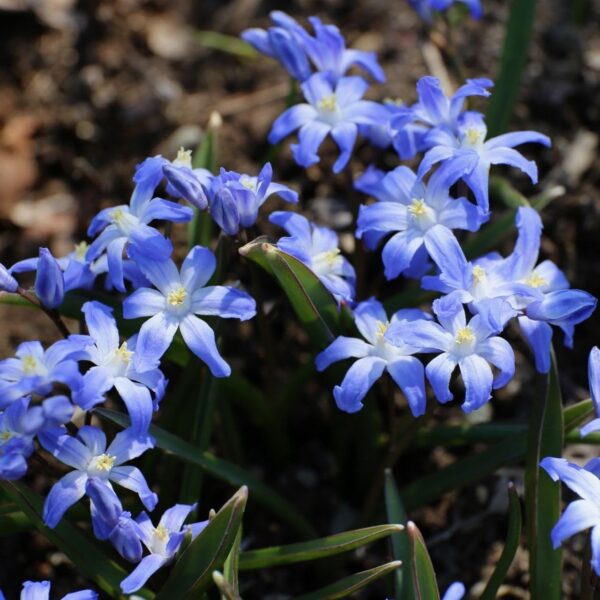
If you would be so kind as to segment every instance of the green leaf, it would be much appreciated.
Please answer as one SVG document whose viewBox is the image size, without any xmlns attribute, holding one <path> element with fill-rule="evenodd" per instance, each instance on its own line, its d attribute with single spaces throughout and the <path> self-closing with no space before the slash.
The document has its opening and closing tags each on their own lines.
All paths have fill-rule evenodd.
<svg viewBox="0 0 600 600">
<path fill-rule="evenodd" d="M 492 137 L 505 132 L 512 116 L 520 87 L 521 77 L 526 63 L 534 25 L 536 0 L 513 0 L 502 51 L 499 73 L 496 78 L 496 85 L 491 97 L 486 119 L 488 127 L 488 135 Z"/>
<path fill-rule="evenodd" d="M 303 537 L 314 537 L 316 533 L 312 525 L 297 510 L 294 506 L 274 490 L 247 471 L 235 465 L 216 457 L 208 452 L 200 452 L 193 446 L 170 433 L 154 425 L 150 427 L 150 433 L 155 437 L 157 447 L 184 461 L 198 465 L 209 474 L 234 486 L 247 485 L 254 499 L 261 503 L 288 524 L 295 531 Z M 130 423 L 128 416 L 113 410 L 105 409 L 95 409 L 97 414 L 123 427 L 127 427 Z"/>
<path fill-rule="evenodd" d="M 407 523 L 408 518 L 399 492 L 390 469 L 386 469 L 384 491 L 387 516 L 390 523 Z M 399 533 L 395 533 L 391 536 L 393 555 L 395 559 L 400 561 L 406 565 L 410 564 L 410 543 L 406 531 Z M 412 600 L 414 593 L 411 575 L 405 576 L 404 570 L 400 569 L 395 572 L 395 583 L 396 593 L 395 595 L 397 600 Z"/>
<path fill-rule="evenodd" d="M 238 594 L 239 592 L 239 572 L 240 550 L 242 535 L 242 527 L 240 526 L 236 535 L 236 538 L 224 565 L 223 576 L 229 587 L 233 593 Z"/>
<path fill-rule="evenodd" d="M 513 560 L 519 546 L 521 535 L 522 519 L 520 501 L 518 494 L 512 482 L 508 487 L 509 509 L 509 521 L 505 545 L 501 555 L 496 565 L 495 569 L 482 594 L 480 600 L 494 600 Z"/>
<path fill-rule="evenodd" d="M 14 534 L 32 530 L 34 527 L 29 518 L 22 512 L 8 512 L 0 514 L 0 537 L 3 537 Z"/>
<path fill-rule="evenodd" d="M 527 433 L 523 432 L 500 442 L 476 454 L 468 456 L 434 473 L 423 477 L 401 489 L 401 493 L 406 510 L 411 510 L 436 500 L 443 494 L 452 489 L 475 482 L 492 473 L 504 464 L 522 459 L 525 455 L 527 446 Z M 563 410 L 564 426 L 564 431 L 568 432 L 582 423 L 593 413 L 593 406 L 591 400 L 585 400 Z"/>
<path fill-rule="evenodd" d="M 222 573 L 218 571 L 213 571 L 212 576 L 213 581 L 217 587 L 221 595 L 221 600 L 242 600 L 238 593 L 226 579 Z"/>
<path fill-rule="evenodd" d="M 179 557 L 169 577 L 157 595 L 155 600 L 168 600 L 190 598 L 196 598 L 211 585 L 213 571 L 221 569 L 234 543 L 241 524 L 248 496 L 248 489 L 244 486 L 228 501 L 210 521 L 204 530 L 190 544 Z"/>
<path fill-rule="evenodd" d="M 407 522 L 407 530 L 411 552 L 411 570 L 414 593 L 415 600 L 439 600 L 440 597 L 435 574 L 431 560 L 422 536 L 416 525 L 412 522 Z"/>
<path fill-rule="evenodd" d="M 221 51 L 246 59 L 251 59 L 256 57 L 258 53 L 251 45 L 238 37 L 228 35 L 213 31 L 197 31 L 194 36 L 196 41 L 200 46 Z"/>
<path fill-rule="evenodd" d="M 314 592 L 300 596 L 297 596 L 295 600 L 332 600 L 346 598 L 367 586 L 378 579 L 400 568 L 401 564 L 398 560 L 371 569 L 354 574 L 339 581 Z"/>
<path fill-rule="evenodd" d="M 564 423 L 563 422 L 562 400 L 555 357 L 552 351 L 552 362 L 548 380 L 546 397 L 541 396 L 534 398 L 530 419 L 525 478 L 527 518 L 527 538 L 529 549 L 530 590 L 533 599 L 558 600 L 561 596 L 562 562 L 561 548 L 553 549 L 551 541 L 551 531 L 560 516 L 560 483 L 553 481 L 539 466 L 540 460 L 548 456 L 562 457 Z"/>
<path fill-rule="evenodd" d="M 289 300 L 312 341 L 316 346 L 321 347 L 330 342 L 338 328 L 339 314 L 336 301 L 314 273 L 305 265 L 292 256 L 280 250 L 275 246 L 267 242 L 265 237 L 260 237 L 239 249 L 241 255 L 255 262 L 276 278 Z"/>
<path fill-rule="evenodd" d="M 240 561 L 239 565 L 241 570 L 258 569 L 314 560 L 350 551 L 385 537 L 403 530 L 403 526 L 396 524 L 385 524 L 346 532 L 306 542 L 267 548 L 244 552 L 240 556 Z"/>
<path fill-rule="evenodd" d="M 48 528 L 42 520 L 43 500 L 25 486 L 19 483 L 10 483 L 3 482 L 2 487 L 4 491 L 27 517 L 36 529 L 67 556 L 84 576 L 89 577 L 100 589 L 113 598 L 123 598 L 119 584 L 128 574 L 110 559 L 82 532 L 65 517 L 55 529 Z M 153 598 L 153 594 L 147 590 L 141 590 L 135 593 L 142 598 Z"/>
</svg>

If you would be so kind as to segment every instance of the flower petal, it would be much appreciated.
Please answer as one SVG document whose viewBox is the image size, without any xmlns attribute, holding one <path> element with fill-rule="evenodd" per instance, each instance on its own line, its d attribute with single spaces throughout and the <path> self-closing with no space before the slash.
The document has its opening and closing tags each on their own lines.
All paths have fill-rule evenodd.
<svg viewBox="0 0 600 600">
<path fill-rule="evenodd" d="M 351 366 L 340 385 L 334 388 L 334 398 L 339 409 L 345 412 L 352 413 L 359 411 L 363 406 L 362 401 L 365 396 L 376 380 L 380 378 L 386 366 L 386 362 L 381 358 L 372 356 L 368 356 L 357 361 Z"/>
<path fill-rule="evenodd" d="M 196 316 L 188 315 L 181 323 L 181 333 L 187 345 L 193 353 L 206 363 L 213 376 L 218 377 L 228 377 L 231 373 L 231 369 L 227 362 L 222 358 L 216 344 L 214 332 L 206 322 Z"/>
</svg>

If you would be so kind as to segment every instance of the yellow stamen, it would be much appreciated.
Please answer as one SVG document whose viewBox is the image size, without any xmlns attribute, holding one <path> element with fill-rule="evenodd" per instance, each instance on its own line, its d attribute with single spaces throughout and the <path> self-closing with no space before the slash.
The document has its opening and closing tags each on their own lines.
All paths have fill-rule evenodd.
<svg viewBox="0 0 600 600">
<path fill-rule="evenodd" d="M 169 538 L 169 532 L 164 525 L 158 525 L 155 529 L 154 533 L 156 537 L 157 538 L 161 541 L 167 541 Z"/>
<path fill-rule="evenodd" d="M 111 212 L 111 219 L 113 223 L 118 224 L 122 221 L 124 216 L 124 212 L 121 208 L 117 208 Z"/>
<path fill-rule="evenodd" d="M 525 281 L 526 284 L 533 288 L 538 288 L 544 286 L 546 286 L 548 282 L 544 278 L 537 274 L 531 274 Z"/>
<path fill-rule="evenodd" d="M 178 151 L 176 158 L 173 162 L 174 165 L 192 168 L 192 150 L 185 150 L 182 146 Z"/>
<path fill-rule="evenodd" d="M 336 248 L 336 249 L 329 251 L 324 253 L 324 257 L 326 261 L 330 264 L 332 264 L 337 260 L 339 253 L 340 255 L 340 250 Z"/>
<path fill-rule="evenodd" d="M 470 145 L 475 145 L 482 141 L 482 133 L 478 130 L 474 128 L 468 128 L 466 132 L 466 136 L 468 141 Z"/>
<path fill-rule="evenodd" d="M 0 441 L 2 442 L 6 442 L 13 438 L 13 434 L 14 436 L 13 432 L 8 431 L 4 431 L 0 433 Z"/>
<path fill-rule="evenodd" d="M 455 343 L 460 345 L 470 343 L 474 341 L 475 337 L 470 327 L 466 326 L 458 330 L 455 336 Z"/>
<path fill-rule="evenodd" d="M 168 303 L 172 306 L 179 306 L 183 304 L 187 296 L 186 290 L 182 287 L 172 291 L 168 294 L 167 299 Z"/>
<path fill-rule="evenodd" d="M 317 107 L 322 110 L 332 112 L 337 108 L 337 102 L 336 95 L 332 94 L 323 98 L 317 102 Z"/>
<path fill-rule="evenodd" d="M 74 250 L 76 258 L 81 261 L 85 260 L 85 259 L 89 245 L 87 242 L 83 241 L 75 245 L 75 249 Z"/>
<path fill-rule="evenodd" d="M 33 374 L 37 371 L 38 365 L 38 361 L 33 355 L 27 355 L 22 358 L 22 369 L 23 373 L 28 375 Z"/>
<path fill-rule="evenodd" d="M 128 350 L 127 342 L 123 342 L 116 352 L 118 358 L 125 363 L 129 363 L 133 354 L 133 351 Z"/>
<path fill-rule="evenodd" d="M 107 471 L 111 470 L 116 460 L 116 457 L 107 454 L 103 454 L 98 456 L 96 460 L 96 469 L 103 471 Z"/>
<path fill-rule="evenodd" d="M 409 207 L 408 208 L 408 212 L 412 215 L 416 217 L 422 216 L 426 214 L 427 210 L 424 199 L 420 198 L 421 199 L 413 198 Z"/>
<path fill-rule="evenodd" d="M 377 320 L 376 325 L 377 329 L 376 334 L 377 339 L 383 339 L 384 336 L 389 326 L 389 322 L 384 322 Z"/>
<path fill-rule="evenodd" d="M 244 177 L 240 179 L 240 183 L 246 188 L 253 191 L 255 190 L 255 184 L 252 179 L 245 177 Z"/>
<path fill-rule="evenodd" d="M 472 272 L 473 278 L 476 283 L 480 283 L 485 280 L 486 276 L 486 274 L 485 270 L 481 267 L 477 265 L 473 267 Z"/>
</svg>

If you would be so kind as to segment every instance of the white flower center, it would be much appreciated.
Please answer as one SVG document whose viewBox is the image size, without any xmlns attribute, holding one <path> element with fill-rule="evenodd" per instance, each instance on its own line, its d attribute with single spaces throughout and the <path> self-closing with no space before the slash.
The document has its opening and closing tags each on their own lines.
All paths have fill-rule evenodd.
<svg viewBox="0 0 600 600">
<path fill-rule="evenodd" d="M 537 288 L 542 287 L 548 285 L 548 282 L 542 277 L 538 274 L 533 273 L 524 280 L 525 284 L 533 288 Z"/>
<path fill-rule="evenodd" d="M 76 244 L 74 250 L 74 254 L 75 260 L 82 263 L 86 262 L 86 256 L 89 246 L 88 242 L 83 241 L 78 244 Z"/>
<path fill-rule="evenodd" d="M 105 453 L 94 457 L 93 458 L 88 465 L 87 470 L 89 475 L 103 478 L 107 478 L 116 461 L 116 457 Z"/>
<path fill-rule="evenodd" d="M 43 364 L 33 355 L 25 355 L 21 360 L 21 365 L 22 371 L 24 375 L 47 375 L 47 370 Z"/>
<path fill-rule="evenodd" d="M 311 261 L 314 272 L 318 275 L 337 274 L 336 271 L 338 271 L 342 264 L 342 258 L 340 254 L 340 250 L 336 248 L 336 249 L 320 253 L 313 256 Z"/>
<path fill-rule="evenodd" d="M 480 148 L 483 144 L 484 138 L 484 133 L 480 130 L 473 127 L 469 127 L 465 132 L 464 137 L 462 141 L 462 146 L 468 148 L 472 148 L 476 149 Z"/>
<path fill-rule="evenodd" d="M 192 150 L 185 150 L 182 146 L 178 151 L 176 158 L 171 162 L 175 166 L 181 166 L 186 167 L 192 169 Z"/>
<path fill-rule="evenodd" d="M 473 279 L 475 283 L 481 283 L 487 278 L 485 270 L 481 267 L 477 265 L 473 267 L 472 271 Z"/>
<path fill-rule="evenodd" d="M 167 311 L 176 316 L 181 317 L 189 312 L 191 304 L 191 298 L 187 291 L 184 287 L 180 286 L 171 290 L 166 297 L 166 307 Z"/>
<path fill-rule="evenodd" d="M 133 230 L 140 224 L 139 219 L 134 215 L 120 207 L 118 207 L 110 213 L 111 220 L 118 228 L 121 234 L 128 237 Z"/>
<path fill-rule="evenodd" d="M 469 355 L 473 353 L 476 345 L 476 338 L 474 332 L 468 325 L 459 329 L 455 332 L 453 352 L 460 357 Z"/>
<path fill-rule="evenodd" d="M 0 432 L 0 443 L 5 443 L 7 442 L 14 437 L 14 433 L 10 431 L 2 431 L 4 432 Z"/>
<path fill-rule="evenodd" d="M 420 231 L 425 231 L 432 227 L 436 222 L 436 212 L 429 206 L 428 206 L 423 198 L 413 198 L 410 205 L 408 207 L 409 218 L 413 225 L 417 227 Z"/>
<path fill-rule="evenodd" d="M 123 342 L 119 348 L 110 353 L 104 363 L 104 366 L 109 369 L 114 377 L 121 377 L 126 375 L 134 352 L 128 349 L 127 342 Z"/>
<path fill-rule="evenodd" d="M 187 292 L 182 286 L 172 291 L 168 294 L 167 299 L 168 303 L 172 306 L 181 306 L 185 301 L 187 297 Z"/>
<path fill-rule="evenodd" d="M 324 97 L 317 102 L 317 108 L 319 115 L 321 121 L 332 126 L 339 120 L 340 111 L 335 93 Z"/>
<path fill-rule="evenodd" d="M 243 186 L 247 189 L 251 191 L 256 191 L 256 179 L 251 177 L 243 176 L 239 180 L 242 185 Z"/>
</svg>

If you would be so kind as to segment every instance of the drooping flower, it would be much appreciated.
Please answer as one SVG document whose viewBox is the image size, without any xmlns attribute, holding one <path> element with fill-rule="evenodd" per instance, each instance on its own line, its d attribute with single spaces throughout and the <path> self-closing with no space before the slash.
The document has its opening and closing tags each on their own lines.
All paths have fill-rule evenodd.
<svg viewBox="0 0 600 600">
<path fill-rule="evenodd" d="M 171 196 L 180 198 L 189 202 L 200 210 L 204 210 L 208 207 L 208 202 L 205 191 L 205 187 L 209 185 L 213 175 L 209 170 L 201 168 L 193 168 L 192 163 L 192 151 L 181 148 L 178 152 L 175 160 L 171 161 L 164 159 L 162 170 L 167 181 L 167 185 L 166 190 Z"/>
<path fill-rule="evenodd" d="M 12 400 L 34 393 L 43 396 L 50 394 L 55 383 L 61 383 L 73 390 L 80 386 L 81 378 L 77 361 L 79 355 L 83 348 L 83 340 L 77 336 L 72 336 L 71 341 L 61 340 L 55 343 L 45 350 L 39 341 L 24 342 L 17 347 L 16 358 L 8 358 L 0 361 L 0 409 L 5 408 Z M 77 344 L 78 339 L 81 343 Z"/>
<path fill-rule="evenodd" d="M 50 600 L 51 581 L 45 581 L 37 582 L 29 581 L 24 582 L 20 596 L 20 600 Z M 62 600 L 97 600 L 98 594 L 91 590 L 83 590 L 76 592 L 70 593 L 62 597 Z M 0 600 L 5 600 L 5 596 L 0 589 Z"/>
<path fill-rule="evenodd" d="M 430 147 L 419 166 L 418 175 L 421 179 L 436 164 L 441 162 L 450 165 L 456 164 L 459 158 L 463 181 L 471 188 L 482 211 L 489 212 L 489 173 L 491 165 L 503 164 L 516 167 L 528 175 L 533 183 L 537 183 L 538 174 L 536 162 L 525 159 L 514 147 L 526 143 L 539 143 L 547 147 L 551 145 L 550 139 L 543 134 L 533 131 L 522 131 L 503 134 L 486 141 L 487 128 L 480 113 L 466 112 L 460 116 L 457 135 L 448 127 L 436 127 L 427 135 L 426 142 Z M 463 167 L 465 158 L 470 158 L 472 162 L 468 170 Z"/>
<path fill-rule="evenodd" d="M 74 469 L 59 480 L 52 488 L 45 501 L 43 517 L 47 526 L 54 529 L 66 511 L 86 494 L 86 484 L 90 478 L 95 478 L 112 490 L 111 481 L 135 492 L 148 510 L 153 510 L 158 500 L 156 495 L 150 489 L 142 473 L 138 468 L 123 464 L 139 456 L 154 445 L 152 438 L 148 436 L 142 437 L 128 429 L 118 433 L 107 449 L 105 433 L 95 426 L 85 426 L 80 428 L 76 436 L 69 436 L 63 428 L 49 429 L 40 433 L 39 440 L 43 447 L 56 458 Z"/>
<path fill-rule="evenodd" d="M 282 11 L 273 11 L 270 15 L 275 25 L 266 31 L 258 28 L 248 29 L 240 36 L 260 52 L 279 61 L 291 76 L 303 83 L 312 73 L 308 59 L 312 62 L 317 71 L 325 75 L 333 86 L 353 66 L 361 67 L 379 82 L 385 81 L 385 75 L 377 60 L 375 53 L 354 49 L 347 49 L 345 41 L 336 25 L 323 24 L 318 17 L 308 17 L 314 31 L 314 36 L 310 34 L 294 19 Z"/>
<path fill-rule="evenodd" d="M 136 519 L 140 532 L 141 540 L 150 553 L 145 556 L 131 574 L 121 582 L 121 588 L 124 593 L 132 593 L 142 587 L 155 572 L 174 558 L 184 540 L 188 531 L 194 540 L 207 525 L 208 521 L 200 522 L 184 525 L 185 520 L 191 511 L 195 510 L 195 505 L 188 505 L 178 504 L 164 512 L 156 528 L 149 517 L 144 511 Z"/>
<path fill-rule="evenodd" d="M 367 81 L 359 77 L 343 77 L 333 86 L 324 74 L 316 73 L 307 80 L 301 86 L 306 102 L 291 107 L 276 119 L 269 134 L 269 143 L 275 144 L 294 131 L 299 129 L 298 137 L 299 143 L 290 145 L 294 158 L 299 165 L 306 167 L 319 162 L 318 149 L 325 137 L 330 133 L 340 150 L 340 155 L 333 165 L 333 171 L 338 174 L 349 161 L 356 139 L 359 125 L 375 125 L 386 118 L 386 109 L 379 104 L 362 98 L 368 87 Z"/>
<path fill-rule="evenodd" d="M 136 343 L 135 336 L 121 344 L 116 322 L 109 307 L 93 300 L 84 304 L 82 310 L 89 333 L 88 340 L 82 354 L 82 359 L 89 361 L 95 365 L 85 373 L 81 381 L 81 385 L 74 394 L 74 400 L 82 409 L 87 411 L 105 400 L 105 394 L 114 387 L 117 391 L 125 404 L 131 420 L 132 429 L 141 434 L 148 432 L 153 410 L 157 410 L 159 402 L 162 398 L 167 383 L 163 374 L 158 368 L 139 373 L 135 368 L 134 362 Z M 76 344 L 81 347 L 82 341 L 79 335 Z M 150 391 L 155 395 L 153 400 Z"/>
<path fill-rule="evenodd" d="M 193 213 L 191 209 L 173 202 L 159 198 L 154 198 L 154 192 L 163 177 L 164 158 L 154 157 L 145 160 L 137 169 L 134 179 L 136 185 L 129 205 L 122 205 L 101 210 L 93 219 L 88 229 L 88 236 L 93 237 L 100 234 L 91 244 L 87 253 L 87 260 L 93 261 L 106 251 L 111 280 L 118 291 L 125 292 L 123 268 L 123 252 L 130 246 L 136 246 L 152 260 L 166 260 L 172 252 L 172 243 L 157 230 L 148 224 L 155 220 L 164 220 L 174 222 L 188 222 L 192 217 Z"/>
<path fill-rule="evenodd" d="M 589 354 L 588 363 L 588 378 L 590 393 L 594 408 L 595 418 L 580 429 L 581 437 L 590 433 L 600 431 L 600 348 L 594 346 Z"/>
<path fill-rule="evenodd" d="M 286 186 L 272 181 L 272 166 L 267 162 L 256 177 L 221 169 L 220 174 L 212 178 L 206 188 L 209 200 L 210 212 L 215 221 L 227 235 L 236 235 L 240 228 L 248 228 L 255 224 L 259 209 L 266 200 L 272 195 L 277 195 L 286 202 L 294 203 L 298 202 L 298 194 Z"/>
<path fill-rule="evenodd" d="M 540 465 L 554 481 L 561 481 L 581 498 L 569 504 L 552 530 L 551 537 L 554 548 L 558 548 L 565 539 L 579 532 L 591 528 L 591 545 L 592 555 L 591 564 L 596 574 L 600 576 L 600 495 L 599 462 L 598 458 L 591 459 L 585 466 L 581 467 L 562 458 L 546 457 L 541 461 Z"/>
<path fill-rule="evenodd" d="M 369 189 L 386 200 L 360 207 L 357 223 L 357 237 L 361 238 L 365 234 L 383 234 L 395 233 L 384 245 L 382 255 L 386 279 L 393 279 L 406 272 L 427 248 L 425 241 L 433 227 L 437 225 L 449 229 L 464 229 L 470 231 L 477 231 L 486 218 L 479 209 L 465 198 L 455 199 L 449 196 L 449 189 L 458 177 L 453 169 L 441 168 L 434 173 L 427 184 L 417 181 L 416 175 L 406 167 L 399 167 L 387 174 Z"/>
<path fill-rule="evenodd" d="M 462 600 L 466 592 L 465 586 L 460 582 L 453 582 L 446 591 L 441 600 Z"/>
<path fill-rule="evenodd" d="M 512 379 L 515 369 L 514 353 L 509 343 L 495 334 L 503 328 L 506 320 L 515 313 L 507 309 L 506 302 L 500 299 L 488 303 L 467 323 L 464 308 L 455 296 L 445 296 L 434 301 L 433 310 L 439 323 L 428 320 L 414 321 L 409 328 L 401 323 L 391 325 L 385 335 L 391 343 L 406 344 L 421 352 L 439 354 L 426 365 L 425 372 L 438 400 L 443 403 L 454 399 L 449 387 L 451 375 L 458 365 L 465 386 L 466 396 L 462 407 L 465 412 L 470 412 L 479 408 L 491 398 L 491 391 L 502 387 Z M 494 377 L 490 364 L 498 369 L 499 373 Z M 499 314 L 504 314 L 501 323 L 497 322 Z"/>
<path fill-rule="evenodd" d="M 139 374 L 157 367 L 162 356 L 169 347 L 176 332 L 180 330 L 184 341 L 193 353 L 206 363 L 213 375 L 217 377 L 229 376 L 231 369 L 221 356 L 217 347 L 214 333 L 210 326 L 197 315 L 246 320 L 252 318 L 256 312 L 255 301 L 245 292 L 233 287 L 223 286 L 206 286 L 216 268 L 215 255 L 207 248 L 195 246 L 187 255 L 179 272 L 173 260 L 155 261 L 142 253 L 134 252 L 133 256 L 142 271 L 157 289 L 139 288 L 123 302 L 123 315 L 126 319 L 152 317 L 141 326 L 132 363 Z"/>
<path fill-rule="evenodd" d="M 0 262 L 0 291 L 5 292 L 15 293 L 19 287 L 18 283 L 8 270 Z"/>
<path fill-rule="evenodd" d="M 352 357 L 358 359 L 349 369 L 340 385 L 334 387 L 334 396 L 338 408 L 349 413 L 357 412 L 363 405 L 362 400 L 376 381 L 386 370 L 406 396 L 410 408 L 415 418 L 425 413 L 426 401 L 423 364 L 411 354 L 416 354 L 415 348 L 401 342 L 395 345 L 391 344 L 385 337 L 386 330 L 398 322 L 403 327 L 410 327 L 419 319 L 426 319 L 427 315 L 419 310 L 407 309 L 398 311 L 389 319 L 381 303 L 373 298 L 357 305 L 353 312 L 356 326 L 364 339 L 340 336 L 316 357 L 317 370 L 322 371 L 332 363 Z"/>
<path fill-rule="evenodd" d="M 300 214 L 284 211 L 275 211 L 269 217 L 270 222 L 280 226 L 288 232 L 291 236 L 280 238 L 277 242 L 277 247 L 283 251 L 293 256 L 309 267 L 319 278 L 325 287 L 331 292 L 338 302 L 350 302 L 354 299 L 356 275 L 354 269 L 347 259 L 342 256 L 338 247 L 338 238 L 334 231 L 328 228 L 316 225 Z"/>
<path fill-rule="evenodd" d="M 435 16 L 436 12 L 441 12 L 446 10 L 456 3 L 461 3 L 467 6 L 473 19 L 477 20 L 481 18 L 483 14 L 483 10 L 481 4 L 481 0 L 409 0 L 409 3 L 422 19 L 428 23 L 432 22 Z"/>
<path fill-rule="evenodd" d="M 54 309 L 61 305 L 64 298 L 64 280 L 63 273 L 57 261 L 48 249 L 43 247 L 39 249 L 39 256 L 35 281 L 35 291 L 38 298 L 43 305 L 49 308 Z"/>
</svg>

